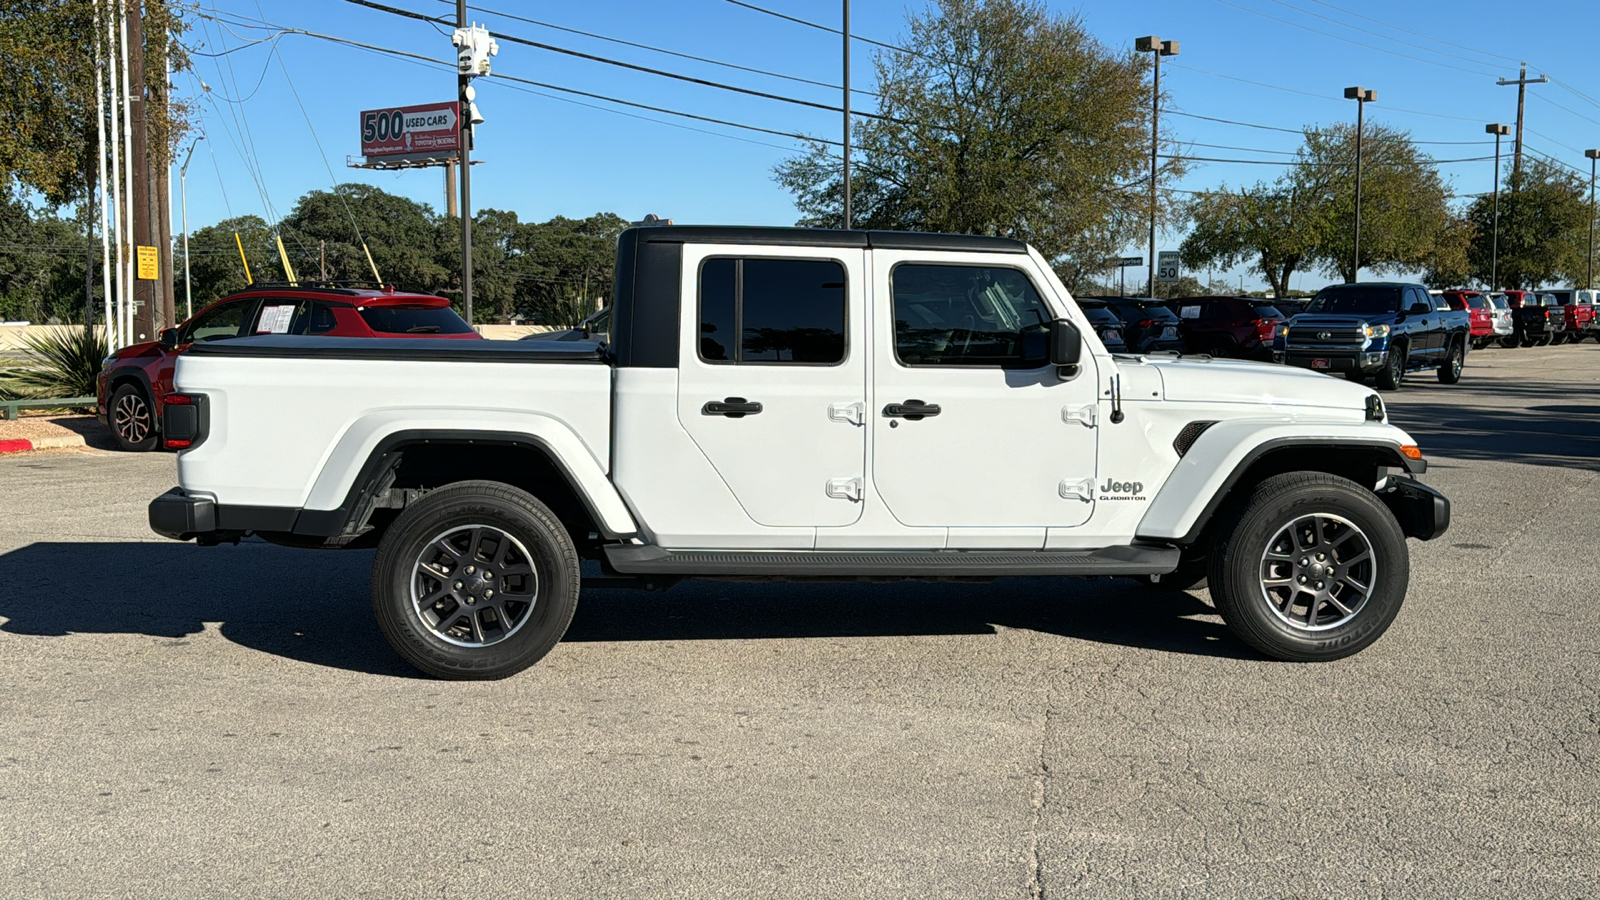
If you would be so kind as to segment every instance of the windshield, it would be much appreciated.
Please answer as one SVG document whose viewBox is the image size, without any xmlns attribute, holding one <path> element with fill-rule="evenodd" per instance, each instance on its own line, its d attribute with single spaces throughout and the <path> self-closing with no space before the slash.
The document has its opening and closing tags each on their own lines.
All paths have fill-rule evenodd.
<svg viewBox="0 0 1600 900">
<path fill-rule="evenodd" d="M 1400 292 L 1399 288 L 1385 287 L 1343 286 L 1320 291 L 1313 299 L 1307 309 L 1307 313 L 1370 315 L 1394 312 L 1398 309 Z"/>
<path fill-rule="evenodd" d="M 1275 307 L 1270 305 L 1258 305 L 1253 306 L 1253 314 L 1261 318 L 1274 319 L 1282 319 L 1286 317 Z"/>
<path fill-rule="evenodd" d="M 1500 310 L 1509 309 L 1509 303 L 1505 295 L 1501 294 L 1490 294 L 1487 299 L 1495 309 Z"/>
<path fill-rule="evenodd" d="M 382 306 L 361 308 L 361 315 L 368 325 L 376 332 L 392 334 L 464 334 L 473 331 L 451 307 L 414 307 Z"/>
<path fill-rule="evenodd" d="M 1482 295 L 1470 295 L 1465 298 L 1467 306 L 1473 309 L 1485 309 L 1487 306 L 1485 299 Z"/>
<path fill-rule="evenodd" d="M 1120 319 L 1106 307 L 1086 306 L 1082 308 L 1086 317 L 1090 322 L 1099 325 L 1115 326 L 1121 324 Z"/>
</svg>

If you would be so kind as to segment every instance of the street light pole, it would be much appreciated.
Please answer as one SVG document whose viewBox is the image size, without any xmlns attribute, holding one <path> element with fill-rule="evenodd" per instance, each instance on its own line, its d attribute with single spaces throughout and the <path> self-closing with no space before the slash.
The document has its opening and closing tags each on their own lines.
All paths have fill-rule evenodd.
<svg viewBox="0 0 1600 900">
<path fill-rule="evenodd" d="M 1492 123 L 1485 126 L 1485 132 L 1496 136 L 1496 145 L 1494 171 L 1493 230 L 1492 247 L 1491 290 L 1498 290 L 1498 237 L 1500 208 L 1499 204 L 1500 184 L 1499 174 L 1500 170 L 1501 138 L 1510 134 L 1510 127 L 1504 124 Z"/>
<path fill-rule="evenodd" d="M 1136 51 L 1153 53 L 1153 73 L 1150 178 L 1149 193 L 1148 290 L 1151 297 L 1156 295 L 1155 281 L 1157 262 L 1156 247 L 1157 182 L 1159 143 L 1160 58 L 1179 55 L 1180 46 L 1178 41 L 1163 41 L 1155 35 L 1136 38 Z"/>
<path fill-rule="evenodd" d="M 1346 99 L 1355 99 L 1358 103 L 1358 117 L 1356 139 L 1354 240 L 1352 263 L 1352 282 L 1359 282 L 1362 193 L 1362 159 L 1364 123 L 1364 103 L 1376 101 L 1376 90 L 1364 89 L 1358 86 L 1345 89 L 1344 95 Z"/>
<path fill-rule="evenodd" d="M 843 169 L 843 223 L 845 230 L 853 227 L 850 157 L 851 152 L 850 71 L 850 45 L 851 39 L 850 16 L 850 0 L 843 0 L 842 30 L 843 38 L 842 60 L 843 68 L 843 92 L 842 99 L 843 121 L 843 145 L 842 149 Z"/>
<path fill-rule="evenodd" d="M 1594 258 L 1595 254 L 1594 245 L 1595 238 L 1596 198 L 1595 188 L 1597 163 L 1600 163 L 1600 149 L 1587 149 L 1584 154 L 1591 160 L 1591 212 L 1589 224 L 1588 260 L 1586 288 L 1593 289 L 1594 285 Z"/>
<path fill-rule="evenodd" d="M 194 151 L 199 141 L 204 139 L 204 135 L 200 135 L 191 145 L 180 168 L 180 183 L 181 213 L 183 237 L 184 267 L 184 277 L 186 308 L 185 320 L 192 317 L 192 294 L 190 276 L 186 196 L 186 172 Z"/>
</svg>

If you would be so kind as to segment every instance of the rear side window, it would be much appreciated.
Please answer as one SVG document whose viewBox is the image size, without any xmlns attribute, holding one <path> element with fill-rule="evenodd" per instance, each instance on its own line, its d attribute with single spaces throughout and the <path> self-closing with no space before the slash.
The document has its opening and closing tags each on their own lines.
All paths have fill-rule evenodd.
<svg viewBox="0 0 1600 900">
<path fill-rule="evenodd" d="M 325 303 L 304 299 L 268 299 L 263 301 L 255 319 L 252 334 L 273 334 L 314 335 L 325 334 L 333 330 L 336 324 L 333 314 Z"/>
<path fill-rule="evenodd" d="M 843 265 L 834 260 L 794 260 L 763 258 L 715 258 L 704 261 L 700 275 L 700 326 L 697 349 L 702 360 L 714 363 L 755 364 L 838 364 L 846 356 L 846 275 Z"/>
<path fill-rule="evenodd" d="M 360 313 L 367 325 L 377 332 L 392 334 L 467 334 L 473 331 L 451 307 L 382 306 L 361 308 Z"/>
<path fill-rule="evenodd" d="M 987 366 L 1026 369 L 1046 365 L 1050 312 L 1025 274 L 1018 270 L 1003 267 L 901 264 L 891 274 L 895 324 L 895 351 L 901 364 L 911 366 Z M 1104 308 L 1084 310 L 1087 317 L 1102 316 L 1109 322 L 1118 323 L 1115 314 Z"/>
<path fill-rule="evenodd" d="M 1284 318 L 1283 314 L 1275 307 L 1270 305 L 1254 305 L 1252 308 L 1254 315 L 1264 318 L 1271 318 L 1275 319 Z"/>
</svg>

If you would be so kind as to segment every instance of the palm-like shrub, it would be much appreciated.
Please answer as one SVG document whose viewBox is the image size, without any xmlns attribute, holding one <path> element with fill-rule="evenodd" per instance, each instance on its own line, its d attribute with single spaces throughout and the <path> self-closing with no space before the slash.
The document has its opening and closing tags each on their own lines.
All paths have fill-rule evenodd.
<svg viewBox="0 0 1600 900">
<path fill-rule="evenodd" d="M 0 393 L 8 391 L 18 395 L 45 398 L 92 396 L 96 393 L 96 379 L 108 350 L 102 331 L 89 327 L 61 327 L 23 338 L 31 353 L 22 364 L 11 369 L 0 383 Z"/>
</svg>

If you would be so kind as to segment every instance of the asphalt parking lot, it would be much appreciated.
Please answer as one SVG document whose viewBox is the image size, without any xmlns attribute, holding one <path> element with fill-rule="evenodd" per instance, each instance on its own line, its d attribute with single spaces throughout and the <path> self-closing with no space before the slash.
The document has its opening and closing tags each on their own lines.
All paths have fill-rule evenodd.
<svg viewBox="0 0 1600 900">
<path fill-rule="evenodd" d="M 86 450 L 0 459 L 0 897 L 330 897 L 1593 897 L 1600 872 L 1600 642 L 1596 636 L 1596 479 L 1600 469 L 1600 345 L 1571 347 L 1473 352 L 1458 387 L 1415 375 L 1389 399 L 1393 419 L 1417 436 L 1456 512 L 1450 533 L 1413 549 L 1411 595 L 1389 635 L 1358 657 L 1311 667 L 1264 661 L 1230 636 L 1200 593 L 1164 595 L 1126 581 L 1006 580 L 987 585 L 772 585 L 690 582 L 661 595 L 599 590 L 585 595 L 566 641 L 536 668 L 505 682 L 460 684 L 421 679 L 389 650 L 370 618 L 367 552 L 315 553 L 256 543 L 209 549 L 159 540 L 146 528 L 145 503 L 176 481 L 171 457 Z"/>
</svg>

